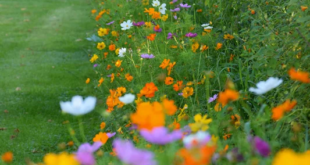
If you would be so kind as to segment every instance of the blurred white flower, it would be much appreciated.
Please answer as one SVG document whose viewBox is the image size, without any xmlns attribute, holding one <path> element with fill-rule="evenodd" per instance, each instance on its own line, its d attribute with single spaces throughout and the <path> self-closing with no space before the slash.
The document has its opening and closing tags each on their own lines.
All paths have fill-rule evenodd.
<svg viewBox="0 0 310 165">
<path fill-rule="evenodd" d="M 71 101 L 66 102 L 62 102 L 61 100 L 60 104 L 62 111 L 76 116 L 81 115 L 88 113 L 94 109 L 95 107 L 96 102 L 96 98 L 94 97 L 87 97 L 84 101 L 82 97 L 83 96 L 74 96 Z"/>
<path fill-rule="evenodd" d="M 208 29 L 212 29 L 213 27 L 208 25 L 211 25 L 207 23 L 205 24 L 200 25 L 205 29 L 208 30 Z"/>
<path fill-rule="evenodd" d="M 119 54 L 118 57 L 124 57 L 125 56 L 124 53 L 126 53 L 126 48 L 122 48 L 119 50 Z"/>
<path fill-rule="evenodd" d="M 161 6 L 160 5 L 160 4 L 159 0 L 153 0 L 152 6 L 155 7 Z"/>
<path fill-rule="evenodd" d="M 119 100 L 125 104 L 128 104 L 133 102 L 135 98 L 135 95 L 131 94 L 125 94 L 124 96 L 120 97 L 119 96 Z"/>
<path fill-rule="evenodd" d="M 126 30 L 130 29 L 133 25 L 132 21 L 131 20 L 127 20 L 127 23 L 125 20 L 124 22 L 120 24 L 122 28 L 120 29 L 122 30 Z"/>
<path fill-rule="evenodd" d="M 166 4 L 164 3 L 159 7 L 159 11 L 161 14 L 165 14 L 166 8 Z"/>
<path fill-rule="evenodd" d="M 186 148 L 191 148 L 196 145 L 201 146 L 205 145 L 206 144 L 211 140 L 211 135 L 207 132 L 199 131 L 195 134 L 192 134 L 187 136 L 183 138 L 183 143 Z"/>
<path fill-rule="evenodd" d="M 250 87 L 249 90 L 251 92 L 255 93 L 256 95 L 260 95 L 265 93 L 280 85 L 283 81 L 284 80 L 277 78 L 271 77 L 266 81 L 261 81 L 256 84 L 257 88 Z"/>
</svg>

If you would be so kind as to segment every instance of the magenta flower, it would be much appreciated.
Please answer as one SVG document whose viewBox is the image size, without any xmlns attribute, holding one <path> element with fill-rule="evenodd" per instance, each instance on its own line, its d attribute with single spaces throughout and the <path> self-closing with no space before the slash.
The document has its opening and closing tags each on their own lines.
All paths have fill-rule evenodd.
<svg viewBox="0 0 310 165">
<path fill-rule="evenodd" d="M 147 59 L 151 59 L 156 57 L 152 54 L 148 55 L 150 54 L 141 54 L 141 58 Z"/>
<path fill-rule="evenodd" d="M 94 64 L 93 66 L 94 68 L 98 66 L 98 64 Z"/>
<path fill-rule="evenodd" d="M 174 34 L 170 33 L 168 33 L 167 39 L 172 39 L 173 36 L 176 36 L 175 32 Z"/>
<path fill-rule="evenodd" d="M 209 98 L 208 103 L 210 103 L 216 100 L 218 96 L 218 94 L 217 94 L 213 95 L 213 96 Z"/>
<path fill-rule="evenodd" d="M 190 8 L 191 6 L 187 4 L 182 4 L 181 2 L 180 7 L 185 8 Z"/>
<path fill-rule="evenodd" d="M 174 141 L 178 140 L 182 138 L 182 131 L 178 130 L 172 131 L 174 132 L 169 133 L 167 128 L 163 127 L 156 127 L 158 128 L 153 128 L 151 131 L 143 129 L 140 132 L 141 136 L 147 141 L 151 143 L 156 144 L 162 145 L 173 142 Z"/>
<path fill-rule="evenodd" d="M 177 15 L 172 16 L 175 18 L 173 19 L 177 19 Z"/>
<path fill-rule="evenodd" d="M 83 165 L 95 165 L 96 162 L 94 157 L 93 154 L 95 151 L 99 149 L 102 145 L 102 143 L 100 142 L 96 142 L 92 145 L 88 144 L 90 143 L 85 143 L 79 146 L 79 148 L 76 154 L 76 159 Z"/>
<path fill-rule="evenodd" d="M 142 150 L 135 148 L 135 147 L 131 141 L 127 140 L 125 140 L 115 139 L 113 142 L 113 146 L 117 154 L 117 156 L 123 163 L 131 165 L 156 165 L 157 163 L 154 159 L 154 154 L 151 152 L 146 150 Z"/>
<path fill-rule="evenodd" d="M 170 9 L 171 12 L 176 12 L 180 11 L 180 8 L 176 8 L 174 9 Z"/>
<path fill-rule="evenodd" d="M 139 22 L 136 22 L 138 23 L 133 22 L 133 26 L 138 26 L 139 27 L 144 25 L 146 23 L 143 21 Z"/>
<path fill-rule="evenodd" d="M 108 23 L 105 25 L 110 25 L 114 23 L 116 21 L 113 21 Z"/>
<path fill-rule="evenodd" d="M 269 156 L 271 151 L 270 152 L 270 147 L 268 143 L 261 139 L 260 137 L 256 136 L 253 138 L 254 137 L 250 135 L 249 137 L 248 135 L 248 140 L 251 144 L 252 143 L 253 148 L 255 149 L 257 153 L 258 153 L 262 156 L 265 157 Z"/>
<path fill-rule="evenodd" d="M 197 36 L 197 33 L 192 33 L 190 32 L 188 33 L 184 36 L 192 38 Z"/>
</svg>

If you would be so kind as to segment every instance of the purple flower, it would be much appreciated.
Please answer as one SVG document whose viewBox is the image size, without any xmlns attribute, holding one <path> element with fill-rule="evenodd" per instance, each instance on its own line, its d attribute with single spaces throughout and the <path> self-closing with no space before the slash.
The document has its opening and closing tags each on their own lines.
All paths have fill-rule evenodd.
<svg viewBox="0 0 310 165">
<path fill-rule="evenodd" d="M 141 54 L 141 58 L 147 59 L 151 59 L 156 57 L 152 54 L 148 55 L 150 54 Z"/>
<path fill-rule="evenodd" d="M 110 25 L 114 23 L 116 21 L 113 21 L 108 23 L 105 25 Z"/>
<path fill-rule="evenodd" d="M 191 6 L 187 4 L 184 4 L 180 3 L 180 7 L 185 8 L 190 8 Z"/>
<path fill-rule="evenodd" d="M 86 165 L 94 165 L 96 163 L 95 159 L 93 155 L 94 152 L 99 149 L 102 145 L 102 143 L 100 142 L 96 142 L 92 145 L 88 144 L 90 143 L 85 143 L 79 146 L 79 148 L 76 154 L 76 158 L 81 164 Z"/>
<path fill-rule="evenodd" d="M 172 16 L 175 18 L 173 19 L 177 19 L 177 15 Z"/>
<path fill-rule="evenodd" d="M 98 64 L 94 64 L 93 66 L 94 68 L 98 66 Z"/>
<path fill-rule="evenodd" d="M 147 141 L 151 143 L 156 144 L 162 145 L 173 142 L 174 141 L 178 140 L 182 138 L 182 131 L 178 130 L 172 131 L 174 132 L 169 133 L 167 128 L 163 127 L 156 127 L 158 128 L 153 128 L 151 131 L 143 129 L 140 132 L 141 136 Z"/>
<path fill-rule="evenodd" d="M 113 133 L 107 133 L 108 138 L 110 138 L 116 135 L 116 132 L 111 132 Z"/>
<path fill-rule="evenodd" d="M 265 157 L 269 156 L 270 152 L 270 149 L 269 144 L 257 136 L 255 136 L 253 140 L 254 142 L 254 146 L 256 150 L 261 156 Z"/>
<path fill-rule="evenodd" d="M 180 96 L 183 96 L 183 93 L 182 92 L 177 94 Z"/>
<path fill-rule="evenodd" d="M 197 36 L 197 33 L 192 33 L 190 32 L 188 33 L 184 36 L 192 38 Z"/>
<path fill-rule="evenodd" d="M 171 1 L 172 4 L 178 1 L 176 0 Z"/>
<path fill-rule="evenodd" d="M 111 73 L 110 75 L 107 75 L 107 77 L 111 77 Z"/>
<path fill-rule="evenodd" d="M 137 27 L 142 26 L 146 23 L 143 21 L 139 22 L 136 23 L 134 21 L 133 24 L 135 26 L 139 26 Z"/>
<path fill-rule="evenodd" d="M 131 130 L 135 130 L 139 127 L 135 124 L 132 124 L 130 128 L 128 129 Z"/>
<path fill-rule="evenodd" d="M 170 9 L 171 12 L 176 12 L 180 11 L 180 8 L 176 8 L 174 9 Z"/>
<path fill-rule="evenodd" d="M 218 94 L 217 94 L 213 95 L 213 96 L 209 98 L 208 103 L 210 103 L 216 100 L 218 96 Z"/>
<path fill-rule="evenodd" d="M 154 159 L 154 154 L 151 152 L 146 150 L 142 150 L 135 148 L 135 147 L 131 141 L 127 140 L 124 140 L 116 139 L 113 142 L 113 146 L 116 151 L 117 155 L 120 160 L 126 164 L 135 165 L 156 165 L 157 163 Z"/>
<path fill-rule="evenodd" d="M 177 36 L 176 33 L 171 34 L 173 33 L 168 33 L 168 35 L 167 39 L 172 39 L 173 36 Z"/>
</svg>

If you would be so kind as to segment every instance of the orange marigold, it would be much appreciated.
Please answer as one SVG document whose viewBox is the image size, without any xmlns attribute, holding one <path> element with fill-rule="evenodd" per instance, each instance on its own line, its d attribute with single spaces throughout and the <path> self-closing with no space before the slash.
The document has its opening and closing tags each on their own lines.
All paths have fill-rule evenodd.
<svg viewBox="0 0 310 165">
<path fill-rule="evenodd" d="M 183 94 L 181 95 L 185 98 L 187 98 L 192 95 L 193 95 L 193 88 L 191 87 L 185 87 L 182 91 Z"/>
<path fill-rule="evenodd" d="M 296 71 L 295 68 L 291 68 L 288 72 L 289 75 L 292 80 L 295 80 L 300 81 L 304 83 L 310 83 L 309 74 L 308 72 Z"/>
<path fill-rule="evenodd" d="M 169 63 L 168 68 L 167 66 L 168 73 L 168 77 L 170 75 L 172 70 L 176 63 L 177 62 L 172 62 L 174 63 Z"/>
</svg>

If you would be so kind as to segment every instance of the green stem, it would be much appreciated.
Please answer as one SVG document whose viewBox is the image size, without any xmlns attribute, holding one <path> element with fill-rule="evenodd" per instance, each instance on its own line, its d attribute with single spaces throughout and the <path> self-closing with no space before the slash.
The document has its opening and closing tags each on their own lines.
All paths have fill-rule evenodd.
<svg viewBox="0 0 310 165">
<path fill-rule="evenodd" d="M 79 126 L 80 132 L 80 134 L 83 140 L 83 142 L 86 142 L 87 141 L 85 135 L 82 121 L 82 117 L 78 117 Z"/>
<path fill-rule="evenodd" d="M 67 127 L 68 131 L 72 139 L 76 145 L 80 146 L 80 143 L 76 137 L 74 131 L 71 126 L 69 122 L 67 125 Z"/>
</svg>

